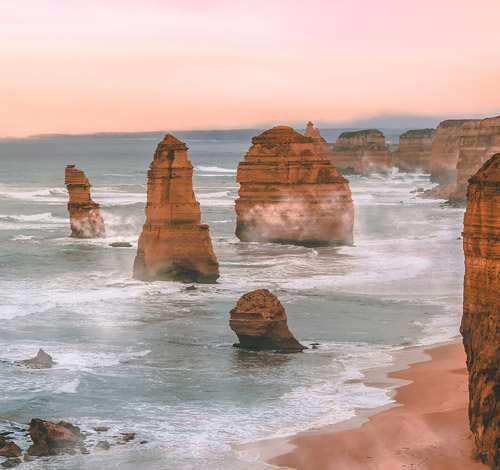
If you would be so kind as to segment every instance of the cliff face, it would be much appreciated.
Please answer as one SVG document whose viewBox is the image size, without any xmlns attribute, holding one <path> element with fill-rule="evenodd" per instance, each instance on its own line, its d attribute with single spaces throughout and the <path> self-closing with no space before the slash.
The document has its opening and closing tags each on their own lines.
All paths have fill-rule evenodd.
<svg viewBox="0 0 500 470">
<path fill-rule="evenodd" d="M 307 137 L 312 141 L 315 151 L 321 156 L 327 160 L 331 160 L 331 156 L 328 145 L 325 139 L 321 136 L 318 128 L 314 128 L 313 124 L 310 120 L 307 124 L 305 135 Z"/>
<path fill-rule="evenodd" d="M 393 165 L 393 157 L 385 145 L 385 136 L 380 130 L 373 129 L 359 131 L 342 133 L 338 138 L 332 151 L 332 160 L 335 166 L 340 170 L 345 172 L 360 173 L 385 172 L 391 172 Z"/>
<path fill-rule="evenodd" d="M 338 173 L 330 160 L 326 160 L 317 154 L 310 139 L 286 126 L 277 126 L 252 139 L 253 144 L 238 167 L 237 174 L 237 181 L 240 185 L 239 196 L 235 204 L 237 219 L 236 234 L 241 241 L 271 241 L 301 244 L 352 244 L 354 211 L 349 182 Z"/>
<path fill-rule="evenodd" d="M 187 146 L 168 133 L 156 149 L 148 174 L 147 202 L 145 211 L 146 219 L 138 244 L 138 250 L 134 265 L 134 277 L 143 280 L 153 280 L 158 279 L 203 282 L 215 282 L 219 276 L 218 263 L 214 253 L 207 225 L 201 223 L 201 215 L 199 205 L 193 192 L 192 179 L 193 168 L 187 157 Z"/>
<path fill-rule="evenodd" d="M 68 165 L 65 170 L 65 184 L 67 188 L 69 196 L 69 201 L 67 205 L 70 217 L 71 237 L 78 238 L 105 238 L 105 232 L 104 223 L 100 211 L 100 205 L 92 201 L 90 195 L 90 184 L 83 171 L 76 168 L 72 165 Z"/>
<path fill-rule="evenodd" d="M 470 425 L 481 459 L 496 469 L 500 469 L 500 308 L 500 154 L 496 154 L 470 179 L 466 212 L 464 218 L 463 242 L 465 262 L 463 317 L 460 330 L 467 355 L 467 365 L 469 372 L 469 411 Z"/>
<path fill-rule="evenodd" d="M 430 163 L 431 181 L 443 185 L 455 184 L 457 177 L 457 166 L 460 149 L 460 141 L 462 133 L 462 127 L 471 120 L 447 120 L 440 123 L 436 130 L 436 135 L 432 144 Z"/>
<path fill-rule="evenodd" d="M 432 143 L 436 134 L 436 129 L 421 129 L 417 130 L 410 130 L 399 136 L 399 145 L 398 149 L 394 154 L 394 165 L 405 171 L 429 171 Z"/>
<path fill-rule="evenodd" d="M 276 296 L 266 289 L 260 289 L 245 294 L 238 301 L 236 307 L 230 311 L 230 327 L 238 336 L 240 343 L 233 346 L 256 350 L 265 349 L 271 349 L 283 351 L 301 351 L 307 348 L 302 345 L 294 338 L 287 325 L 287 317 L 284 308 Z"/>
<path fill-rule="evenodd" d="M 500 116 L 466 123 L 462 127 L 460 146 L 460 151 L 457 166 L 457 176 L 456 187 L 450 196 L 450 200 L 455 201 L 466 201 L 466 196 L 468 181 L 471 176 L 488 160 L 495 154 L 500 152 Z"/>
</svg>

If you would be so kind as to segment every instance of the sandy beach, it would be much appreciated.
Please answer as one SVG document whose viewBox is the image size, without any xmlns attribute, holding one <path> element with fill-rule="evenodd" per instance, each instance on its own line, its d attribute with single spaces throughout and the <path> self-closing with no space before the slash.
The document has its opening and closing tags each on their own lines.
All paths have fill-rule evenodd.
<svg viewBox="0 0 500 470">
<path fill-rule="evenodd" d="M 477 470 L 490 468 L 475 460 L 475 449 L 473 437 L 469 430 L 467 409 L 468 399 L 465 354 L 461 343 L 452 343 L 444 346 L 423 350 L 431 359 L 411 364 L 407 369 L 390 372 L 387 377 L 412 382 L 396 387 L 394 398 L 398 404 L 371 416 L 359 427 L 349 430 L 349 425 L 341 424 L 335 432 L 316 433 L 285 440 L 275 440 L 283 454 L 270 457 L 270 450 L 273 441 L 269 441 L 260 448 L 262 458 L 272 465 L 303 470 L 343 470 L 366 469 L 388 470 L 404 468 L 413 468 L 435 470 Z"/>
</svg>

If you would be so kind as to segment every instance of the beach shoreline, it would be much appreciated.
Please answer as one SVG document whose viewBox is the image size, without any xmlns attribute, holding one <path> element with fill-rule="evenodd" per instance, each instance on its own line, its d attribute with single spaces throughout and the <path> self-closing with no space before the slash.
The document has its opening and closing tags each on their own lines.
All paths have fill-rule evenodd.
<svg viewBox="0 0 500 470">
<path fill-rule="evenodd" d="M 393 402 L 378 408 L 358 410 L 353 418 L 327 427 L 308 430 L 291 437 L 264 440 L 234 447 L 249 459 L 262 461 L 274 466 L 302 470 L 337 470 L 414 468 L 440 470 L 477 470 L 490 468 L 475 460 L 475 449 L 473 437 L 469 430 L 467 409 L 468 401 L 467 376 L 463 346 L 458 338 L 451 341 L 435 345 L 410 347 L 395 353 L 393 363 L 390 367 L 365 371 L 363 378 L 358 380 L 369 386 L 385 388 Z"/>
</svg>

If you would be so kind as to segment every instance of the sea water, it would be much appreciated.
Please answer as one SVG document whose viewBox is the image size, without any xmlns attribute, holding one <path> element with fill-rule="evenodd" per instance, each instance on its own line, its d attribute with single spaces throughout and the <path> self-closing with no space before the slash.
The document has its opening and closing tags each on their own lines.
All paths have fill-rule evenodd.
<svg viewBox="0 0 500 470">
<path fill-rule="evenodd" d="M 138 282 L 131 277 L 138 239 L 145 217 L 147 170 L 158 142 L 151 138 L 70 138 L 0 140 L 0 430 L 15 431 L 15 440 L 25 449 L 30 443 L 25 431 L 31 418 L 71 421 L 88 433 L 88 447 L 100 440 L 119 441 L 122 433 L 136 432 L 134 441 L 87 455 L 47 457 L 30 464 L 31 469 L 119 468 L 124 469 L 260 469 L 268 465 L 248 461 L 230 446 L 261 439 L 288 435 L 348 419 L 360 408 L 377 407 L 391 402 L 387 391 L 360 383 L 363 372 L 391 364 L 394 352 L 410 345 L 428 345 L 457 337 L 461 311 L 463 267 L 461 236 L 463 210 L 445 206 L 442 201 L 417 199 L 417 188 L 430 188 L 429 175 L 398 173 L 349 177 L 355 208 L 355 246 L 343 247 L 305 247 L 263 243 L 241 243 L 235 236 L 236 167 L 251 143 L 246 141 L 186 141 L 194 168 L 194 189 L 201 206 L 203 222 L 208 223 L 221 274 L 216 285 L 197 285 L 194 291 L 177 282 Z M 291 331 L 303 345 L 320 344 L 300 354 L 243 351 L 232 346 L 237 338 L 228 326 L 229 311 L 243 293 L 260 288 L 269 288 L 285 306 Z M 101 240 L 70 239 L 64 169 L 68 163 L 84 170 L 92 185 L 92 199 L 100 204 L 108 238 Z M 57 363 L 53 369 L 37 370 L 16 366 L 14 361 L 35 356 L 41 346 Z M 129 241 L 133 248 L 111 248 L 109 242 Z M 94 426 L 110 427 L 106 433 L 93 432 Z"/>
</svg>

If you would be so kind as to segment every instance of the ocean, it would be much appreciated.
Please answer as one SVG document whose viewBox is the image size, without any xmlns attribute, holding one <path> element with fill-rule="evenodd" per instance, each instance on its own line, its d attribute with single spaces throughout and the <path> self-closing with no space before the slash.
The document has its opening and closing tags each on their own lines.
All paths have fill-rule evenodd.
<svg viewBox="0 0 500 470">
<path fill-rule="evenodd" d="M 140 282 L 132 279 L 132 267 L 144 218 L 147 171 L 158 141 L 153 138 L 74 137 L 0 140 L 0 431 L 14 431 L 15 441 L 26 449 L 30 442 L 26 432 L 31 418 L 69 421 L 88 433 L 87 444 L 92 453 L 41 458 L 29 464 L 32 469 L 163 469 L 258 470 L 270 467 L 232 449 L 232 445 L 283 436 L 340 422 L 355 415 L 357 409 L 374 408 L 391 402 L 389 391 L 360 383 L 364 372 L 390 365 L 396 352 L 413 345 L 429 345 L 456 338 L 461 315 L 463 262 L 461 234 L 463 209 L 445 206 L 442 201 L 417 199 L 416 188 L 430 188 L 429 175 L 394 172 L 388 175 L 349 176 L 355 209 L 354 247 L 305 247 L 264 243 L 241 243 L 235 236 L 234 200 L 237 196 L 236 167 L 250 145 L 249 141 L 186 141 L 194 171 L 194 188 L 220 264 L 221 276 L 216 285 L 197 285 L 195 291 L 178 282 Z M 231 346 L 237 339 L 229 327 L 229 311 L 243 293 L 265 287 L 277 295 L 286 309 L 290 330 L 303 345 L 320 344 L 297 355 L 244 351 Z M 69 163 L 84 171 L 92 184 L 92 199 L 100 204 L 108 238 L 102 240 L 79 240 L 70 238 L 64 170 Z M 52 369 L 36 370 L 14 365 L 14 361 L 34 357 L 41 347 L 58 363 Z M 109 451 L 91 450 L 100 439 L 115 444 L 124 432 L 136 432 L 136 439 L 124 445 L 113 445 Z M 133 248 L 111 248 L 109 242 L 129 240 Z M 110 427 L 104 434 L 93 431 L 95 426 Z"/>
</svg>

